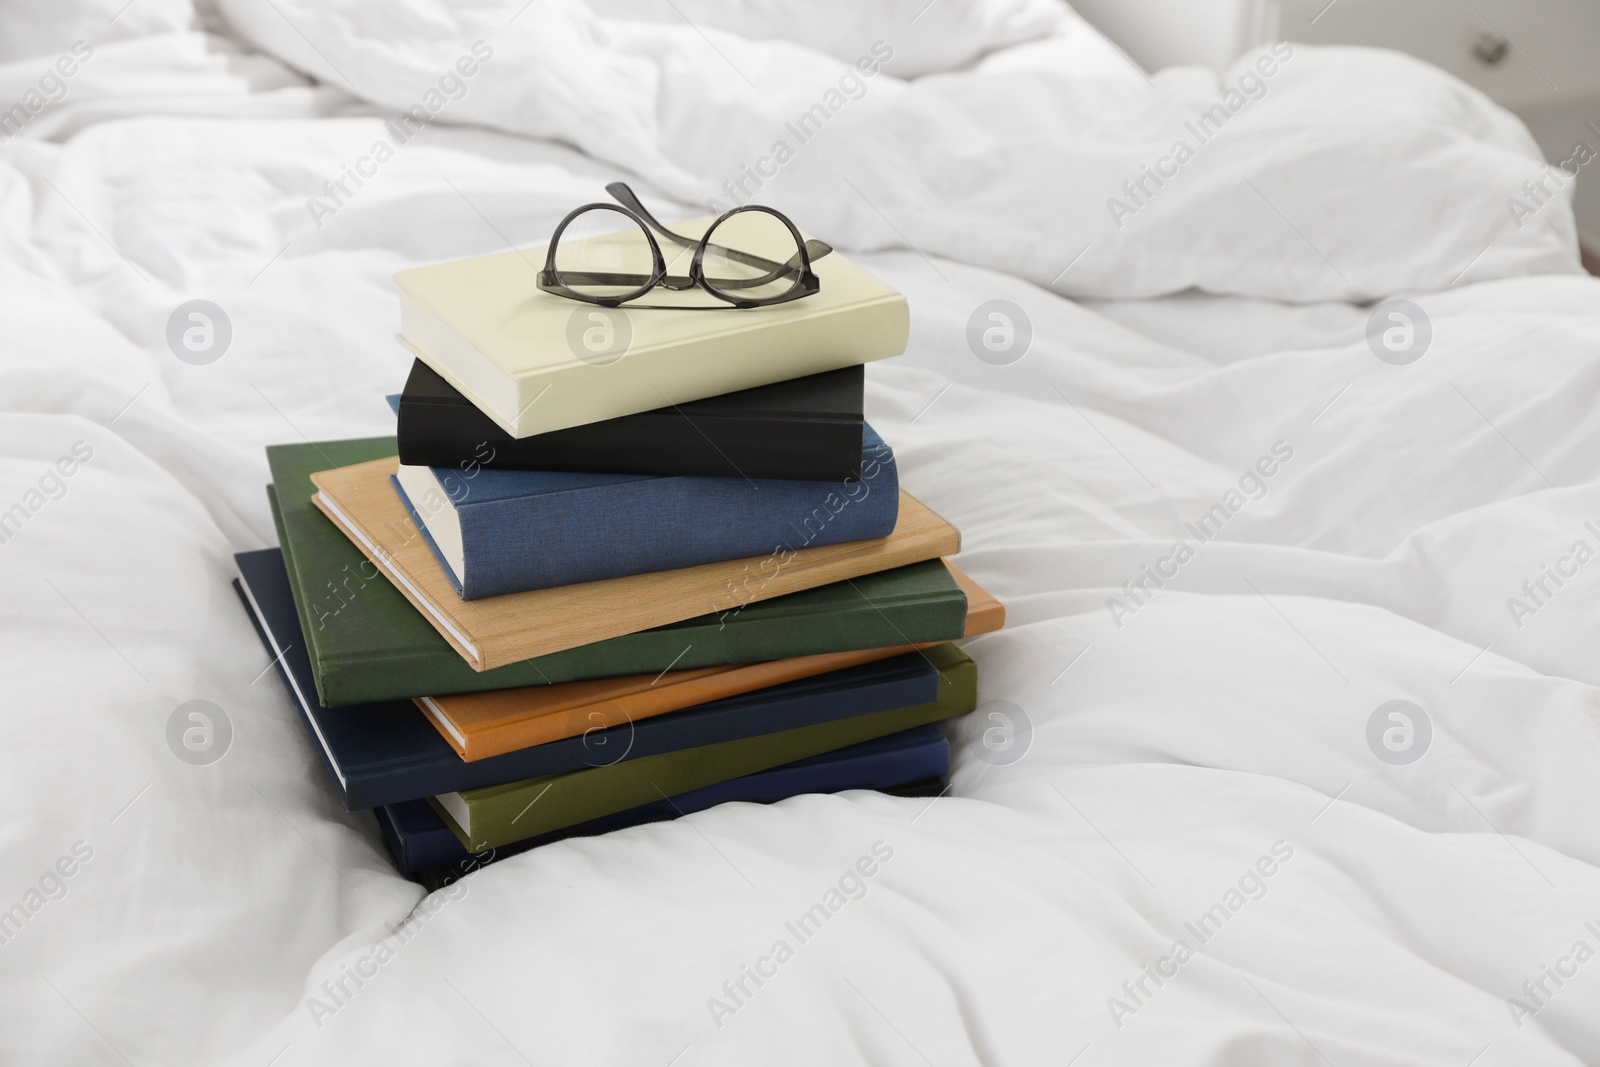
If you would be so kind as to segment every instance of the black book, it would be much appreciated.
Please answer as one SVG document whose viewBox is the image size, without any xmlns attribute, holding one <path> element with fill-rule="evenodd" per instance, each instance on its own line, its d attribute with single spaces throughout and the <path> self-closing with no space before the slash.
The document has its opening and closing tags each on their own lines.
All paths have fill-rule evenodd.
<svg viewBox="0 0 1600 1067">
<path fill-rule="evenodd" d="M 398 404 L 398 452 L 402 464 L 441 467 L 637 473 L 667 475 L 791 479 L 824 481 L 858 477 L 862 460 L 864 368 L 859 365 L 594 423 L 518 439 L 512 437 L 420 359 L 415 362 Z"/>
</svg>

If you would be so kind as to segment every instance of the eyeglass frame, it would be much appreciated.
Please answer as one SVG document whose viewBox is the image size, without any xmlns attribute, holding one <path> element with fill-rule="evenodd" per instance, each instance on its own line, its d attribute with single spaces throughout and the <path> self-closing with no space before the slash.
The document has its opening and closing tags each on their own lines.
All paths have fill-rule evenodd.
<svg viewBox="0 0 1600 1067">
<path fill-rule="evenodd" d="M 698 288 L 728 305 L 689 308 L 679 305 L 629 305 L 636 309 L 679 310 L 745 310 L 789 302 L 819 293 L 820 281 L 812 269 L 812 262 L 834 251 L 830 245 L 816 239 L 804 239 L 789 217 L 765 205 L 741 205 L 719 215 L 698 240 L 674 232 L 655 219 L 624 182 L 610 182 L 605 188 L 619 203 L 594 202 L 573 209 L 557 226 L 548 245 L 545 265 L 536 282 L 539 289 L 562 297 L 605 307 L 619 307 L 660 287 L 677 293 Z M 639 289 L 619 296 L 602 296 L 579 292 L 562 283 L 555 261 L 562 234 L 577 217 L 593 210 L 615 211 L 639 226 L 651 250 L 653 270 Z M 794 238 L 799 259 L 799 277 L 789 291 L 771 298 L 739 299 L 715 289 L 704 273 L 703 258 L 710 247 L 734 260 L 779 271 L 793 270 L 793 260 L 781 263 L 739 250 L 709 243 L 709 236 L 730 217 L 751 210 L 774 216 Z M 668 274 L 664 256 L 652 230 L 680 244 L 694 246 L 695 250 L 687 276 L 674 278 Z M 625 275 L 631 282 L 637 275 Z"/>
</svg>

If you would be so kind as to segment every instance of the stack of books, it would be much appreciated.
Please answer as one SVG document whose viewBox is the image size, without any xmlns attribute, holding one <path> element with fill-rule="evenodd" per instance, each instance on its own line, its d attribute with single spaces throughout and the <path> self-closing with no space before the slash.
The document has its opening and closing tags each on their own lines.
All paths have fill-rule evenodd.
<svg viewBox="0 0 1600 1067">
<path fill-rule="evenodd" d="M 862 418 L 864 363 L 903 351 L 909 326 L 903 298 L 837 253 L 815 264 L 822 290 L 800 301 L 749 310 L 605 309 L 536 290 L 532 252 L 480 257 L 401 272 L 401 340 L 416 358 L 395 407 L 397 437 L 271 446 L 269 496 L 281 547 L 238 555 L 239 591 L 348 810 L 374 809 L 399 867 L 432 885 L 484 861 L 574 834 L 595 834 L 734 801 L 768 802 L 802 793 L 871 787 L 915 796 L 938 793 L 950 753 L 937 724 L 976 706 L 976 665 L 950 642 L 1001 627 L 1003 606 L 942 558 L 959 551 L 959 532 L 900 487 L 892 448 Z M 617 358 L 596 358 L 581 347 L 587 330 L 614 341 L 620 323 L 628 346 Z"/>
</svg>

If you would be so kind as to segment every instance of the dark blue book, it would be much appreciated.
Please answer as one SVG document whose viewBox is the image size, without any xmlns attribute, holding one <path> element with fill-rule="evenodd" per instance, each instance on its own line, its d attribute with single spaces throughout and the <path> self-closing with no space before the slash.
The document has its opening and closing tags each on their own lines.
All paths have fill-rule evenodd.
<svg viewBox="0 0 1600 1067">
<path fill-rule="evenodd" d="M 893 452 L 868 424 L 863 431 L 862 476 L 838 482 L 610 473 L 401 466 L 393 481 L 448 577 L 465 600 L 771 554 L 777 546 L 803 543 L 810 547 L 887 537 L 898 518 L 898 484 Z"/>
<path fill-rule="evenodd" d="M 888 790 L 943 777 L 949 771 L 949 745 L 936 725 L 927 724 L 804 760 L 685 793 L 521 841 L 499 849 L 471 854 L 426 799 L 382 806 L 375 812 L 398 866 L 409 873 L 434 868 L 456 868 L 458 874 L 471 867 L 570 837 L 592 836 L 650 822 L 663 821 L 730 802 L 768 803 L 807 793 L 834 793 L 856 788 Z"/>
<path fill-rule="evenodd" d="M 237 588 L 348 810 L 354 810 L 613 763 L 931 702 L 938 697 L 939 673 L 925 657 L 914 652 L 599 731 L 469 763 L 461 759 L 412 701 L 391 701 L 326 708 L 317 703 L 312 673 L 282 556 L 276 548 L 235 554 L 241 576 Z"/>
</svg>

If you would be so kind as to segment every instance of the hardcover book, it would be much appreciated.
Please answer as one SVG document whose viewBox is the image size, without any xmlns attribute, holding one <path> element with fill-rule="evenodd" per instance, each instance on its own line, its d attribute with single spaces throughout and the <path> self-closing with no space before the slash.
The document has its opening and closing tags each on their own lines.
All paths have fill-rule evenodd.
<svg viewBox="0 0 1600 1067">
<path fill-rule="evenodd" d="M 461 478 L 478 469 L 615 472 L 758 479 L 841 480 L 859 476 L 863 436 L 863 367 L 855 366 L 528 437 L 514 439 L 422 360 L 416 360 L 397 403 L 397 441 L 401 465 L 450 468 Z"/>
<path fill-rule="evenodd" d="M 492 854 L 469 852 L 431 805 L 422 799 L 378 807 L 376 814 L 398 867 L 410 872 L 433 868 L 477 865 L 569 837 L 592 836 L 651 822 L 668 820 L 730 802 L 770 803 L 807 793 L 834 793 L 854 789 L 892 790 L 941 778 L 949 771 L 949 745 L 936 726 L 928 724 L 832 752 L 643 805 L 516 843 Z"/>
<path fill-rule="evenodd" d="M 934 559 L 752 604 L 737 613 L 704 616 L 480 672 L 474 670 L 341 531 L 310 504 L 312 472 L 395 454 L 393 438 L 272 446 L 267 452 L 277 491 L 268 490 L 321 703 L 330 707 L 395 699 L 567 682 L 574 680 L 769 660 L 829 652 L 951 640 L 962 636 L 967 600 L 942 563 Z"/>
<path fill-rule="evenodd" d="M 800 300 L 746 310 L 604 308 L 539 290 L 535 283 L 544 248 L 487 255 L 406 270 L 394 275 L 400 294 L 402 334 L 415 353 L 514 438 L 527 437 L 865 363 L 901 353 L 908 339 L 909 317 L 905 298 L 835 251 L 813 263 L 821 290 Z M 698 237 L 713 218 L 672 224 L 677 232 Z M 749 248 L 742 250 L 787 259 L 792 250 Z"/>
<path fill-rule="evenodd" d="M 875 712 L 934 699 L 939 677 L 930 663 L 916 652 L 830 673 L 656 717 L 468 763 L 463 761 L 411 701 L 392 701 L 330 709 L 318 705 L 311 683 L 311 659 L 301 638 L 287 573 L 276 549 L 237 554 L 241 596 L 326 768 L 350 810 L 607 764 Z"/>
<path fill-rule="evenodd" d="M 910 652 L 928 645 L 905 645 L 886 648 L 849 651 L 739 665 L 729 665 L 588 681 L 416 699 L 418 704 L 461 758 L 473 761 L 753 691 Z M 966 595 L 968 607 L 963 637 L 972 637 L 1001 628 L 1005 610 L 998 600 L 949 563 L 945 564 Z"/>
<path fill-rule="evenodd" d="M 730 620 L 751 603 L 960 551 L 957 530 L 902 490 L 897 525 L 887 538 L 808 548 L 813 528 L 797 526 L 794 538 L 762 556 L 561 586 L 470 601 L 461 600 L 390 481 L 399 465 L 391 458 L 311 474 L 315 506 L 338 526 L 477 671 L 489 669 L 708 614 Z M 829 521 L 830 503 L 819 522 Z"/>
<path fill-rule="evenodd" d="M 977 670 L 975 663 L 955 646 L 946 644 L 913 655 L 926 658 L 939 670 L 938 697 L 932 702 L 829 721 L 810 726 L 718 743 L 581 770 L 436 796 L 433 803 L 470 851 L 498 847 L 646 803 L 664 796 L 671 796 L 971 711 L 976 706 Z M 667 716 L 646 722 L 671 721 Z"/>
<path fill-rule="evenodd" d="M 868 425 L 858 462 L 863 476 L 839 482 L 582 472 L 481 470 L 472 475 L 447 468 L 400 465 L 394 480 L 397 490 L 456 592 L 468 600 L 758 556 L 806 531 L 812 547 L 887 537 L 898 516 L 898 483 L 892 451 Z"/>
</svg>

